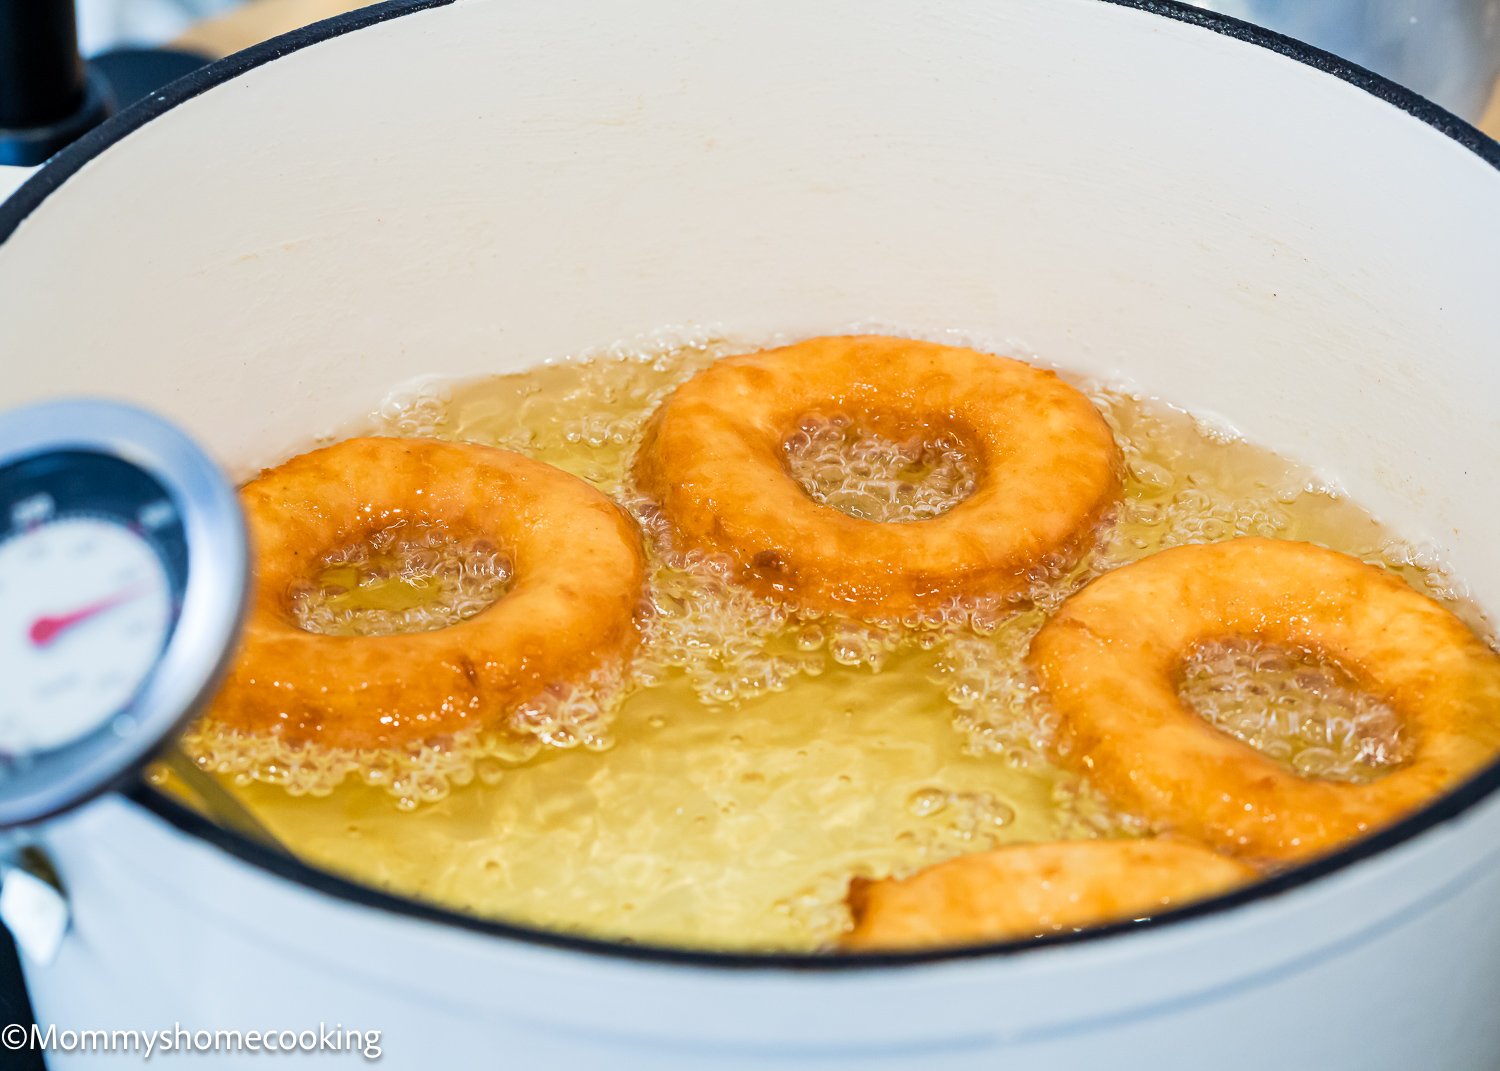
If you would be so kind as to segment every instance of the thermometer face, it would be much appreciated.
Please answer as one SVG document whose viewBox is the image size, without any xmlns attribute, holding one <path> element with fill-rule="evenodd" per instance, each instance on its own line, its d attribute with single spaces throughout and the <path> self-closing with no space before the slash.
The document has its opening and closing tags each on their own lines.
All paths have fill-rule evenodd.
<svg viewBox="0 0 1500 1071">
<path fill-rule="evenodd" d="M 0 681 L 0 756 L 30 755 L 65 746 L 108 726 L 124 734 L 132 728 L 125 712 L 159 662 L 175 627 L 185 575 L 183 532 L 176 505 L 155 479 L 119 458 L 99 453 L 68 451 L 21 461 L 0 471 Z"/>
<path fill-rule="evenodd" d="M 130 781 L 210 698 L 233 652 L 246 597 L 249 557 L 237 495 L 213 461 L 183 432 L 150 412 L 112 401 L 77 398 L 0 412 L 0 829 L 43 820 Z"/>
<path fill-rule="evenodd" d="M 168 574 L 154 548 L 132 529 L 101 517 L 77 516 L 63 518 L 0 542 L 0 663 L 8 686 L 0 704 L 0 752 L 38 751 L 68 743 L 98 728 L 126 706 L 154 666 L 170 631 L 172 603 Z M 46 716 L 30 722 L 21 715 L 23 710 L 46 711 Z"/>
</svg>

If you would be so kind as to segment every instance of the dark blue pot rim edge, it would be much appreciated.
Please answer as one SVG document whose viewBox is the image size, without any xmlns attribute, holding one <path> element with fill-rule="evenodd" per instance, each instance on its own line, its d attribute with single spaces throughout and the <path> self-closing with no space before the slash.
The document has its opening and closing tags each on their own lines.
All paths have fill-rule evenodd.
<svg viewBox="0 0 1500 1071">
<path fill-rule="evenodd" d="M 1148 919 L 1018 941 L 908 952 L 846 955 L 724 952 L 622 943 L 477 918 L 390 894 L 306 865 L 223 828 L 141 782 L 125 791 L 124 796 L 174 827 L 256 867 L 339 900 L 497 938 L 610 958 L 720 969 L 835 972 L 1033 953 L 1061 946 L 1089 944 L 1129 934 L 1141 934 L 1224 913 L 1296 889 L 1376 855 L 1461 816 L 1500 789 L 1499 760 L 1424 809 L 1329 854 L 1227 894 L 1187 905 Z M 54 156 L 0 206 L 0 243 L 4 243 L 37 207 L 89 161 L 137 129 L 180 104 L 238 76 L 303 48 L 399 17 L 452 4 L 456 0 L 386 0 L 380 3 L 298 29 L 206 65 L 120 112 Z M 1500 145 L 1466 122 L 1418 94 L 1364 68 L 1299 41 L 1232 18 L 1169 0 L 1096 0 L 1186 23 L 1272 51 L 1349 83 L 1417 118 L 1500 170 Z"/>
</svg>

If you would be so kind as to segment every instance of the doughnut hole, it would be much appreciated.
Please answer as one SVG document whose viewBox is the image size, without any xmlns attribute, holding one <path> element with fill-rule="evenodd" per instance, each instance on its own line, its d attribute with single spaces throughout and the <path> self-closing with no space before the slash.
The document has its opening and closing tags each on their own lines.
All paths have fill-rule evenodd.
<svg viewBox="0 0 1500 1071">
<path fill-rule="evenodd" d="M 884 426 L 877 420 L 859 421 L 845 414 L 825 415 L 813 413 L 798 419 L 796 430 L 781 443 L 786 470 L 812 500 L 856 518 L 885 523 L 904 523 L 929 519 L 945 513 L 973 493 L 980 472 L 974 453 L 955 430 L 929 426 L 912 429 Z"/>
<path fill-rule="evenodd" d="M 1311 652 L 1237 637 L 1199 645 L 1183 663 L 1177 691 L 1184 704 L 1215 727 L 1239 739 L 1302 777 L 1359 784 L 1372 781 L 1411 758 L 1413 742 L 1395 710 L 1385 701 L 1365 691 L 1347 670 Z"/>
<path fill-rule="evenodd" d="M 456 540 L 436 525 L 405 525 L 382 529 L 357 542 L 342 546 L 323 555 L 316 573 L 289 591 L 291 613 L 298 626 L 307 632 L 339 636 L 375 636 L 434 631 L 475 616 L 499 600 L 511 586 L 512 568 L 509 558 L 491 542 L 482 539 Z"/>
</svg>

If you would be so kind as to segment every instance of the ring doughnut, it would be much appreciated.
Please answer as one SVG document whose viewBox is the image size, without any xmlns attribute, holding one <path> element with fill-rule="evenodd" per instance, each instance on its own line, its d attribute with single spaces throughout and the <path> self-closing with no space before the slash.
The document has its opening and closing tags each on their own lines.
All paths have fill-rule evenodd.
<svg viewBox="0 0 1500 1071">
<path fill-rule="evenodd" d="M 1342 554 L 1305 543 L 1246 537 L 1218 544 L 1178 546 L 1103 575 L 1069 599 L 1033 640 L 1028 661 L 1059 720 L 1058 758 L 1083 771 L 1117 803 L 1219 849 L 1249 858 L 1280 860 L 1302 857 L 1362 834 L 1418 807 L 1492 760 L 1500 746 L 1500 658 L 1451 613 L 1389 573 Z M 1360 686 L 1389 703 L 1416 746 L 1410 761 L 1363 785 L 1300 777 L 1196 715 L 1177 695 L 1180 667 L 1198 644 L 1240 636 L 1315 653 L 1348 672 Z"/>
<path fill-rule="evenodd" d="M 1177 903 L 1199 899 L 1255 878 L 1256 870 L 1195 845 L 1163 840 L 1084 840 L 1011 846 L 959 857 L 924 869 L 902 880 L 852 881 L 848 900 L 856 925 L 841 941 L 845 950 L 890 950 L 1026 938 L 1129 918 L 1139 918 Z"/>
<path fill-rule="evenodd" d="M 1043 564 L 1069 564 L 1081 551 L 1119 493 L 1118 450 L 1107 424 L 1085 397 L 1049 371 L 974 350 L 896 338 L 858 336 L 819 338 L 774 350 L 721 360 L 676 389 L 652 417 L 635 463 L 638 485 L 657 502 L 683 544 L 731 557 L 743 581 L 759 591 L 807 609 L 885 616 L 932 608 L 956 596 L 1010 596 L 1026 588 L 1028 572 Z M 976 453 L 979 472 L 975 492 L 938 517 L 903 523 L 882 523 L 854 517 L 813 501 L 790 475 L 782 459 L 781 445 L 809 413 L 843 411 L 880 433 L 952 432 Z"/>
<path fill-rule="evenodd" d="M 615 504 L 582 480 L 536 460 L 487 446 L 374 437 L 353 439 L 294 458 L 250 481 L 240 493 L 259 560 L 242 648 L 209 717 L 232 729 L 343 748 L 380 748 L 424 742 L 467 728 L 498 728 L 511 709 L 558 682 L 576 679 L 609 660 L 627 657 L 638 639 L 633 617 L 644 585 L 644 556 L 635 525 Z M 514 575 L 509 590 L 476 616 L 434 631 L 377 636 L 336 636 L 303 631 L 292 616 L 290 591 L 315 571 L 325 553 L 401 524 L 430 524 L 454 539 L 489 539 L 508 555 Z"/>
</svg>

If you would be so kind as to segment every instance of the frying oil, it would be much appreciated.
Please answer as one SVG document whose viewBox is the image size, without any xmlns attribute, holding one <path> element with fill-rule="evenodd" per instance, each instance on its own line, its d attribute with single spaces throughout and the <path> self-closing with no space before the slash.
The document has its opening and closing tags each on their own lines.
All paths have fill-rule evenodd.
<svg viewBox="0 0 1500 1071">
<path fill-rule="evenodd" d="M 231 787 L 298 857 L 363 882 L 480 916 L 634 942 L 756 950 L 823 948 L 850 924 L 843 900 L 850 877 L 899 875 L 956 855 L 1010 843 L 1139 834 L 1147 828 L 1046 758 L 1054 725 L 1023 665 L 1030 638 L 1063 599 L 1099 573 L 1175 545 L 1254 535 L 1319 542 L 1395 572 L 1483 628 L 1449 578 L 1305 470 L 1157 402 L 1079 382 L 1111 425 L 1126 461 L 1124 502 L 1101 530 L 1097 549 L 1065 575 L 1041 576 L 1021 603 L 976 604 L 905 621 L 859 621 L 792 613 L 734 584 L 713 556 L 679 552 L 665 523 L 631 485 L 628 468 L 647 416 L 673 387 L 730 350 L 710 341 L 641 353 L 616 353 L 403 397 L 382 411 L 372 432 L 475 442 L 517 450 L 580 476 L 621 501 L 640 520 L 652 562 L 640 652 L 626 676 L 595 675 L 511 715 L 531 735 L 483 734 L 402 755 L 289 751 L 205 725 L 188 735 L 184 746 Z M 1311 655 L 1228 641 L 1197 650 L 1182 667 L 1182 698 L 1210 722 L 1305 776 L 1367 781 L 1408 758 L 1409 747 L 1391 710 Z M 448 545 L 438 532 L 402 532 L 327 553 L 320 572 L 291 594 L 302 628 L 351 636 L 432 629 L 480 612 L 509 584 L 509 563 L 490 545 Z M 950 433 L 896 442 L 865 433 L 855 413 L 810 413 L 788 432 L 781 463 L 814 501 L 875 522 L 910 524 L 946 511 L 971 493 L 979 473 L 965 444 Z"/>
</svg>

